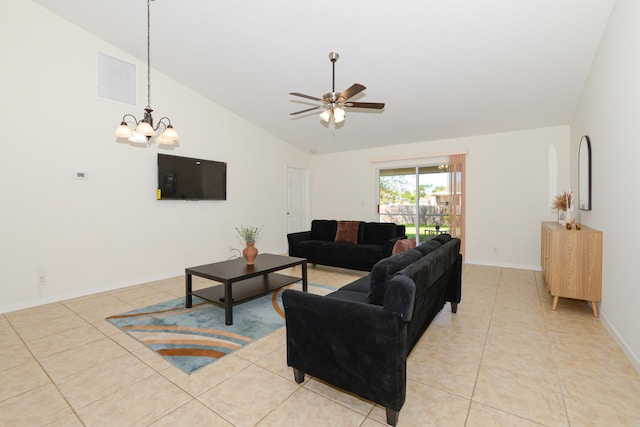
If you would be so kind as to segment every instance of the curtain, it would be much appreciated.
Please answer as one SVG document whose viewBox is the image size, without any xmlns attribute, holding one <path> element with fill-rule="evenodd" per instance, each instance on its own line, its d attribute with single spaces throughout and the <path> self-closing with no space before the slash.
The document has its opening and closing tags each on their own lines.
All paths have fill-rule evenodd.
<svg viewBox="0 0 640 427">
<path fill-rule="evenodd" d="M 452 236 L 457 237 L 461 239 L 461 252 L 464 256 L 465 239 L 464 238 L 464 221 L 465 193 L 464 189 L 465 185 L 465 168 L 466 154 L 450 155 L 449 158 L 449 210 L 450 222 L 449 231 Z"/>
</svg>

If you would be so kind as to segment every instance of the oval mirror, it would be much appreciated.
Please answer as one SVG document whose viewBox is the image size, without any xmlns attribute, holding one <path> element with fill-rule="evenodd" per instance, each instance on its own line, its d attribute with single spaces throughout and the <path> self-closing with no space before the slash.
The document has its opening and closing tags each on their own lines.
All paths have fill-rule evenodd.
<svg viewBox="0 0 640 427">
<path fill-rule="evenodd" d="M 591 210 L 591 146 L 589 137 L 585 134 L 581 139 L 579 146 L 579 151 L 578 172 L 579 176 L 578 183 L 578 206 L 580 210 Z"/>
</svg>

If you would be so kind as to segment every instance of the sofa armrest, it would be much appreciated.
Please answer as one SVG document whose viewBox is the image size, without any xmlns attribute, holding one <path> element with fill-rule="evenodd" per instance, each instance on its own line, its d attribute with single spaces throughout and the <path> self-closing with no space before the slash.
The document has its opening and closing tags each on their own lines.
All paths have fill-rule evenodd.
<svg viewBox="0 0 640 427">
<path fill-rule="evenodd" d="M 282 295 L 286 315 L 287 363 L 301 374 L 305 373 L 373 401 L 387 408 L 399 410 L 404 403 L 406 387 L 407 325 L 399 316 L 380 306 L 306 293 L 294 290 L 285 290 Z"/>
<path fill-rule="evenodd" d="M 387 284 L 385 290 L 383 307 L 387 310 L 397 315 L 404 321 L 409 322 L 412 318 L 415 300 L 416 286 L 413 280 L 401 274 L 397 274 L 391 278 Z"/>
<path fill-rule="evenodd" d="M 402 239 L 406 239 L 408 237 L 405 235 L 401 235 L 403 236 L 398 236 L 394 238 L 390 239 L 385 242 L 384 241 L 383 250 L 383 256 L 384 258 L 388 257 L 392 255 L 392 251 L 394 246 L 397 241 Z"/>
<path fill-rule="evenodd" d="M 305 231 L 292 233 L 287 234 L 288 246 L 290 256 L 294 256 L 295 251 L 294 248 L 297 243 L 303 241 L 311 239 L 311 231 Z"/>
</svg>

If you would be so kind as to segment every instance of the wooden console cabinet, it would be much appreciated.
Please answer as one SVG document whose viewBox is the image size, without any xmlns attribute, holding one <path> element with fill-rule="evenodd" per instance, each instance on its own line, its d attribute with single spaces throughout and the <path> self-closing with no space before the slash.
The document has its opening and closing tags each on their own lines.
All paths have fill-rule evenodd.
<svg viewBox="0 0 640 427">
<path fill-rule="evenodd" d="M 602 281 L 602 232 L 585 226 L 580 230 L 573 229 L 569 230 L 556 222 L 542 222 L 541 261 L 548 292 L 554 297 L 552 310 L 556 310 L 559 297 L 590 301 L 594 316 L 599 317 L 596 302 L 601 301 Z"/>
</svg>

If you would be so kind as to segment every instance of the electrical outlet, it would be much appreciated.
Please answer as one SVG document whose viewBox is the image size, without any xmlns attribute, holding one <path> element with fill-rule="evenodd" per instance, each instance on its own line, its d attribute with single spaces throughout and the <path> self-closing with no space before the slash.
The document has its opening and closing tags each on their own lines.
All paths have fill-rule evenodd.
<svg viewBox="0 0 640 427">
<path fill-rule="evenodd" d="M 40 286 L 45 286 L 46 284 L 46 275 L 43 269 L 38 272 L 37 281 L 37 285 Z"/>
</svg>

